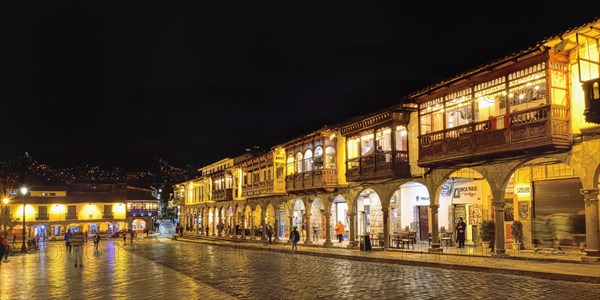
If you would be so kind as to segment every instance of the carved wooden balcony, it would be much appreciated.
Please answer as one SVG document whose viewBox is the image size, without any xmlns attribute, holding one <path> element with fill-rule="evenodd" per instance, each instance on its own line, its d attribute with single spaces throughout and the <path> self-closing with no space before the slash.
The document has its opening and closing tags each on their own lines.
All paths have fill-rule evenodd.
<svg viewBox="0 0 600 300">
<path fill-rule="evenodd" d="M 225 189 L 219 190 L 214 190 L 213 193 L 213 200 L 218 201 L 228 201 L 233 200 L 233 189 L 229 188 Z"/>
<path fill-rule="evenodd" d="M 469 162 L 494 157 L 524 154 L 530 152 L 559 151 L 570 148 L 570 141 L 571 137 L 569 111 L 568 107 L 553 105 L 546 105 L 512 113 L 495 119 L 477 122 L 434 133 L 419 136 L 420 149 L 419 156 L 419 165 L 424 167 L 447 165 L 456 162 Z M 503 122 L 504 126 L 500 126 Z"/>
<path fill-rule="evenodd" d="M 298 174 L 288 175 L 286 179 L 286 188 L 288 192 L 305 193 L 313 192 L 318 190 L 333 191 L 338 185 L 337 169 L 315 169 L 313 170 Z"/>
<path fill-rule="evenodd" d="M 584 95 L 585 99 L 585 104 L 584 115 L 587 122 L 593 123 L 600 124 L 600 78 L 586 81 L 583 84 Z"/>
<path fill-rule="evenodd" d="M 348 181 L 360 181 L 380 179 L 386 179 L 406 177 L 410 176 L 408 160 L 408 153 L 405 151 L 383 151 L 359 158 L 351 159 L 347 161 L 347 168 L 346 177 Z"/>
</svg>

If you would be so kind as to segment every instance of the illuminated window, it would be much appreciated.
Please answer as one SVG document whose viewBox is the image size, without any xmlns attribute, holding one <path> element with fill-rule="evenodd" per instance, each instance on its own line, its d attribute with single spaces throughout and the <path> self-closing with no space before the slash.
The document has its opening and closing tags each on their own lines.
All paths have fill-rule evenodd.
<svg viewBox="0 0 600 300">
<path fill-rule="evenodd" d="M 371 132 L 370 134 L 366 134 L 360 137 L 361 145 L 361 151 L 360 156 L 365 156 L 373 154 L 375 149 L 374 148 L 374 136 Z"/>
<path fill-rule="evenodd" d="M 407 134 L 407 130 L 405 126 L 397 126 L 395 131 L 396 137 L 396 150 L 399 151 L 408 151 L 407 142 L 408 141 Z"/>
<path fill-rule="evenodd" d="M 298 152 L 296 155 L 296 160 L 295 165 L 296 169 L 296 173 L 302 173 L 303 171 L 303 156 L 301 152 Z"/>
<path fill-rule="evenodd" d="M 308 171 L 312 171 L 312 154 L 313 156 L 312 150 L 309 149 L 305 151 L 304 158 L 304 170 L 308 172 Z"/>
<path fill-rule="evenodd" d="M 294 158 L 292 154 L 289 154 L 287 158 L 287 162 L 286 175 L 293 175 L 295 172 L 295 165 Z"/>
<path fill-rule="evenodd" d="M 358 153 L 358 148 L 359 140 L 358 138 L 354 138 L 352 139 L 348 139 L 347 142 L 347 158 L 350 159 L 356 158 L 359 156 Z"/>
<path fill-rule="evenodd" d="M 379 129 L 376 133 L 376 150 L 381 151 L 390 151 L 392 150 L 391 145 L 391 129 L 389 128 L 381 128 L 383 129 Z"/>
<path fill-rule="evenodd" d="M 335 169 L 336 167 L 336 152 L 334 148 L 330 146 L 325 149 L 325 168 L 328 169 Z"/>
</svg>

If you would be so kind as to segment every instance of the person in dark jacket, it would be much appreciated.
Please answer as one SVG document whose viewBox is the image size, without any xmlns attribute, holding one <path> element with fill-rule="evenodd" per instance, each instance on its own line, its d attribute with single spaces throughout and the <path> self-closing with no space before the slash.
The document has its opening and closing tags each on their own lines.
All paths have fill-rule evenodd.
<svg viewBox="0 0 600 300">
<path fill-rule="evenodd" d="M 300 235 L 298 231 L 297 230 L 297 226 L 294 226 L 292 231 L 290 234 L 290 240 L 292 243 L 292 250 L 298 250 L 297 244 L 300 239 Z"/>
<path fill-rule="evenodd" d="M 462 217 L 459 217 L 459 220 L 456 226 L 458 248 L 464 248 L 465 242 L 466 227 L 466 223 L 464 222 Z"/>
</svg>

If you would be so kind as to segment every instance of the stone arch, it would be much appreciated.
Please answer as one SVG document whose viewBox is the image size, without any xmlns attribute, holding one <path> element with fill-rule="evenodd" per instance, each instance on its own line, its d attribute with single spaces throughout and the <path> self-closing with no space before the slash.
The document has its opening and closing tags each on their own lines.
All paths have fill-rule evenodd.
<svg viewBox="0 0 600 300">
<path fill-rule="evenodd" d="M 390 201 L 390 216 L 389 218 L 390 234 L 395 235 L 402 233 L 414 233 L 416 240 L 426 241 L 429 239 L 430 223 L 429 211 L 431 202 L 431 196 L 427 188 L 422 182 L 416 181 L 403 181 L 394 192 Z"/>
<path fill-rule="evenodd" d="M 383 208 L 380 196 L 374 188 L 370 187 L 365 187 L 358 194 L 353 207 L 357 215 L 357 231 L 358 235 L 364 235 L 369 234 L 373 239 L 381 237 L 384 241 L 384 221 Z M 378 241 L 375 241 L 376 245 L 378 245 Z"/>
<path fill-rule="evenodd" d="M 314 242 L 318 242 L 318 240 L 325 238 L 325 226 L 326 222 L 325 217 L 326 207 L 325 203 L 328 202 L 323 200 L 319 197 L 315 197 L 311 204 L 310 202 L 311 207 L 310 212 L 311 210 L 310 220 L 308 220 L 307 225 L 311 231 L 312 239 Z"/>
<path fill-rule="evenodd" d="M 265 224 L 268 225 L 274 226 L 276 221 L 275 219 L 276 217 L 276 211 L 273 204 L 270 201 L 266 203 L 265 216 Z"/>
</svg>

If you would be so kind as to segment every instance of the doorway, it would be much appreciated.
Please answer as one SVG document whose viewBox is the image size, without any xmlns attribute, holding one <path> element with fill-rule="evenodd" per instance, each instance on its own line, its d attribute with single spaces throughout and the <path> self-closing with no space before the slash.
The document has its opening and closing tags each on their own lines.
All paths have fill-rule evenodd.
<svg viewBox="0 0 600 300">
<path fill-rule="evenodd" d="M 428 211 L 428 207 L 430 206 L 416 206 L 418 218 L 418 228 L 419 240 L 423 241 L 427 241 L 429 238 L 429 232 Z"/>
</svg>

